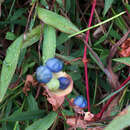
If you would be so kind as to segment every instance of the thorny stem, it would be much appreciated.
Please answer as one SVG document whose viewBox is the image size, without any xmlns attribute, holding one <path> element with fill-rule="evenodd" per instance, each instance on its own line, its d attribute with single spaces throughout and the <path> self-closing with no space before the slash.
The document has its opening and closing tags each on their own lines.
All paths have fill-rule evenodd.
<svg viewBox="0 0 130 130">
<path fill-rule="evenodd" d="M 96 116 L 99 120 L 102 116 L 104 112 L 108 107 L 109 105 L 115 97 L 117 94 L 116 94 L 112 96 L 107 102 L 102 109 L 101 112 L 96 115 Z M 128 84 L 126 83 L 130 80 L 130 76 L 128 76 L 128 77 L 117 89 L 117 90 L 121 88 L 126 84 Z"/>
<path fill-rule="evenodd" d="M 88 106 L 88 111 L 90 111 L 90 105 L 89 92 L 88 78 L 87 69 L 87 61 L 86 63 L 87 59 L 87 56 L 86 58 L 87 52 L 87 47 L 85 44 L 84 50 L 84 54 L 83 58 L 84 64 L 85 73 L 85 77 L 86 91 Z M 94 12 L 96 4 L 96 0 L 94 0 L 93 3 L 91 11 L 91 15 L 89 19 L 89 22 L 88 27 L 92 26 L 91 25 L 92 19 Z M 86 33 L 86 37 L 85 42 L 88 43 L 89 31 L 89 29 Z"/>
</svg>

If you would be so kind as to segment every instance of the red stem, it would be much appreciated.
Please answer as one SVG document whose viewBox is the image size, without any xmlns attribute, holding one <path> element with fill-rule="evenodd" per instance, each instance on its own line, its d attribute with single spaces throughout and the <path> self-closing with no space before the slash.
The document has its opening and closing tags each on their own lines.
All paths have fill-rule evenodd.
<svg viewBox="0 0 130 130">
<path fill-rule="evenodd" d="M 90 111 L 90 105 L 89 92 L 88 78 L 87 69 L 87 56 L 86 58 L 87 52 L 87 47 L 85 44 L 84 50 L 84 54 L 83 58 L 85 73 L 85 77 L 86 91 L 88 106 L 88 111 Z M 92 19 L 96 4 L 96 0 L 94 0 L 93 3 L 91 11 L 91 15 L 90 15 L 88 27 L 92 26 L 91 25 Z M 86 33 L 86 42 L 88 42 L 89 33 L 89 29 Z"/>
<path fill-rule="evenodd" d="M 108 107 L 109 105 L 115 97 L 117 94 L 116 94 L 112 96 L 107 102 L 102 109 L 101 112 L 96 115 L 96 117 L 100 119 L 102 116 L 104 112 Z M 117 90 L 121 88 L 130 80 L 130 75 L 119 87 L 118 89 L 117 87 Z"/>
</svg>

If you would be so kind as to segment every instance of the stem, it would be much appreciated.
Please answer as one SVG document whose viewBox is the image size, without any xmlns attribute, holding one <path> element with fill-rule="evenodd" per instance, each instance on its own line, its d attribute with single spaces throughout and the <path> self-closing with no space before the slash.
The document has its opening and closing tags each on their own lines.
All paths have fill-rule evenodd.
<svg viewBox="0 0 130 130">
<path fill-rule="evenodd" d="M 126 13 L 126 11 L 124 11 L 120 13 L 104 21 L 102 21 L 102 22 L 87 28 L 80 31 L 76 33 L 69 35 L 68 38 L 70 38 L 80 34 L 89 30 L 95 28 L 108 22 Z"/>
<path fill-rule="evenodd" d="M 104 112 L 108 107 L 109 105 L 115 97 L 117 94 L 116 94 L 112 96 L 107 102 L 102 109 L 101 112 L 96 115 L 96 117 L 100 119 L 102 116 Z M 117 89 L 117 90 L 121 88 L 126 84 L 128 84 L 126 83 L 130 80 L 130 76 L 128 76 L 128 77 Z"/>
<path fill-rule="evenodd" d="M 85 40 L 83 40 L 85 45 L 86 45 L 89 50 L 96 60 L 98 65 L 101 69 L 107 76 L 108 78 L 112 78 L 111 74 L 110 73 L 107 68 L 106 69 L 98 56 L 89 45 Z"/>
<path fill-rule="evenodd" d="M 84 64 L 85 73 L 85 77 L 86 91 L 88 106 L 88 111 L 90 111 L 90 105 L 89 92 L 88 78 L 87 69 L 87 61 L 86 63 L 87 59 L 87 56 L 86 58 L 87 52 L 87 47 L 85 44 L 84 50 L 84 54 L 83 58 Z M 96 0 L 94 0 L 93 3 L 91 11 L 91 15 L 89 19 L 89 22 L 88 27 L 92 26 L 91 25 L 92 19 L 94 12 L 94 11 L 96 4 Z M 86 33 L 86 37 L 85 42 L 88 43 L 89 31 L 89 29 Z"/>
</svg>

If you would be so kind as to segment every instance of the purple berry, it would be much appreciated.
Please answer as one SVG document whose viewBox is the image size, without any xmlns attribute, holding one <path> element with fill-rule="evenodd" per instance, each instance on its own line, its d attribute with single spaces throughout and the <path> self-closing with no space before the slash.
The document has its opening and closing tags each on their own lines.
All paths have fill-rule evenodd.
<svg viewBox="0 0 130 130">
<path fill-rule="evenodd" d="M 78 106 L 82 108 L 86 107 L 87 106 L 87 102 L 85 98 L 82 96 L 77 96 L 74 100 L 74 105 Z"/>
<path fill-rule="evenodd" d="M 62 70 L 63 66 L 63 61 L 62 63 L 59 59 L 55 58 L 51 58 L 47 60 L 46 65 L 51 71 L 56 73 Z"/>
<path fill-rule="evenodd" d="M 52 78 L 52 72 L 45 66 L 39 66 L 36 71 L 36 80 L 37 78 L 38 82 L 43 83 L 48 83 Z"/>
<path fill-rule="evenodd" d="M 70 80 L 68 78 L 64 77 L 62 77 L 58 78 L 58 79 L 60 83 L 60 87 L 59 88 L 63 90 L 67 88 L 70 83 Z"/>
</svg>

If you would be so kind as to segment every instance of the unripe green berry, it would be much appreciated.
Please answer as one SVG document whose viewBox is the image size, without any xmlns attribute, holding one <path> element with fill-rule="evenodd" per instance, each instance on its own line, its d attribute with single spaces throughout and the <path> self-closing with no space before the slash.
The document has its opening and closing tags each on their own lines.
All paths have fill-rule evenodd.
<svg viewBox="0 0 130 130">
<path fill-rule="evenodd" d="M 52 78 L 47 84 L 47 86 L 49 90 L 54 91 L 58 89 L 60 85 L 59 80 L 55 78 Z"/>
</svg>

